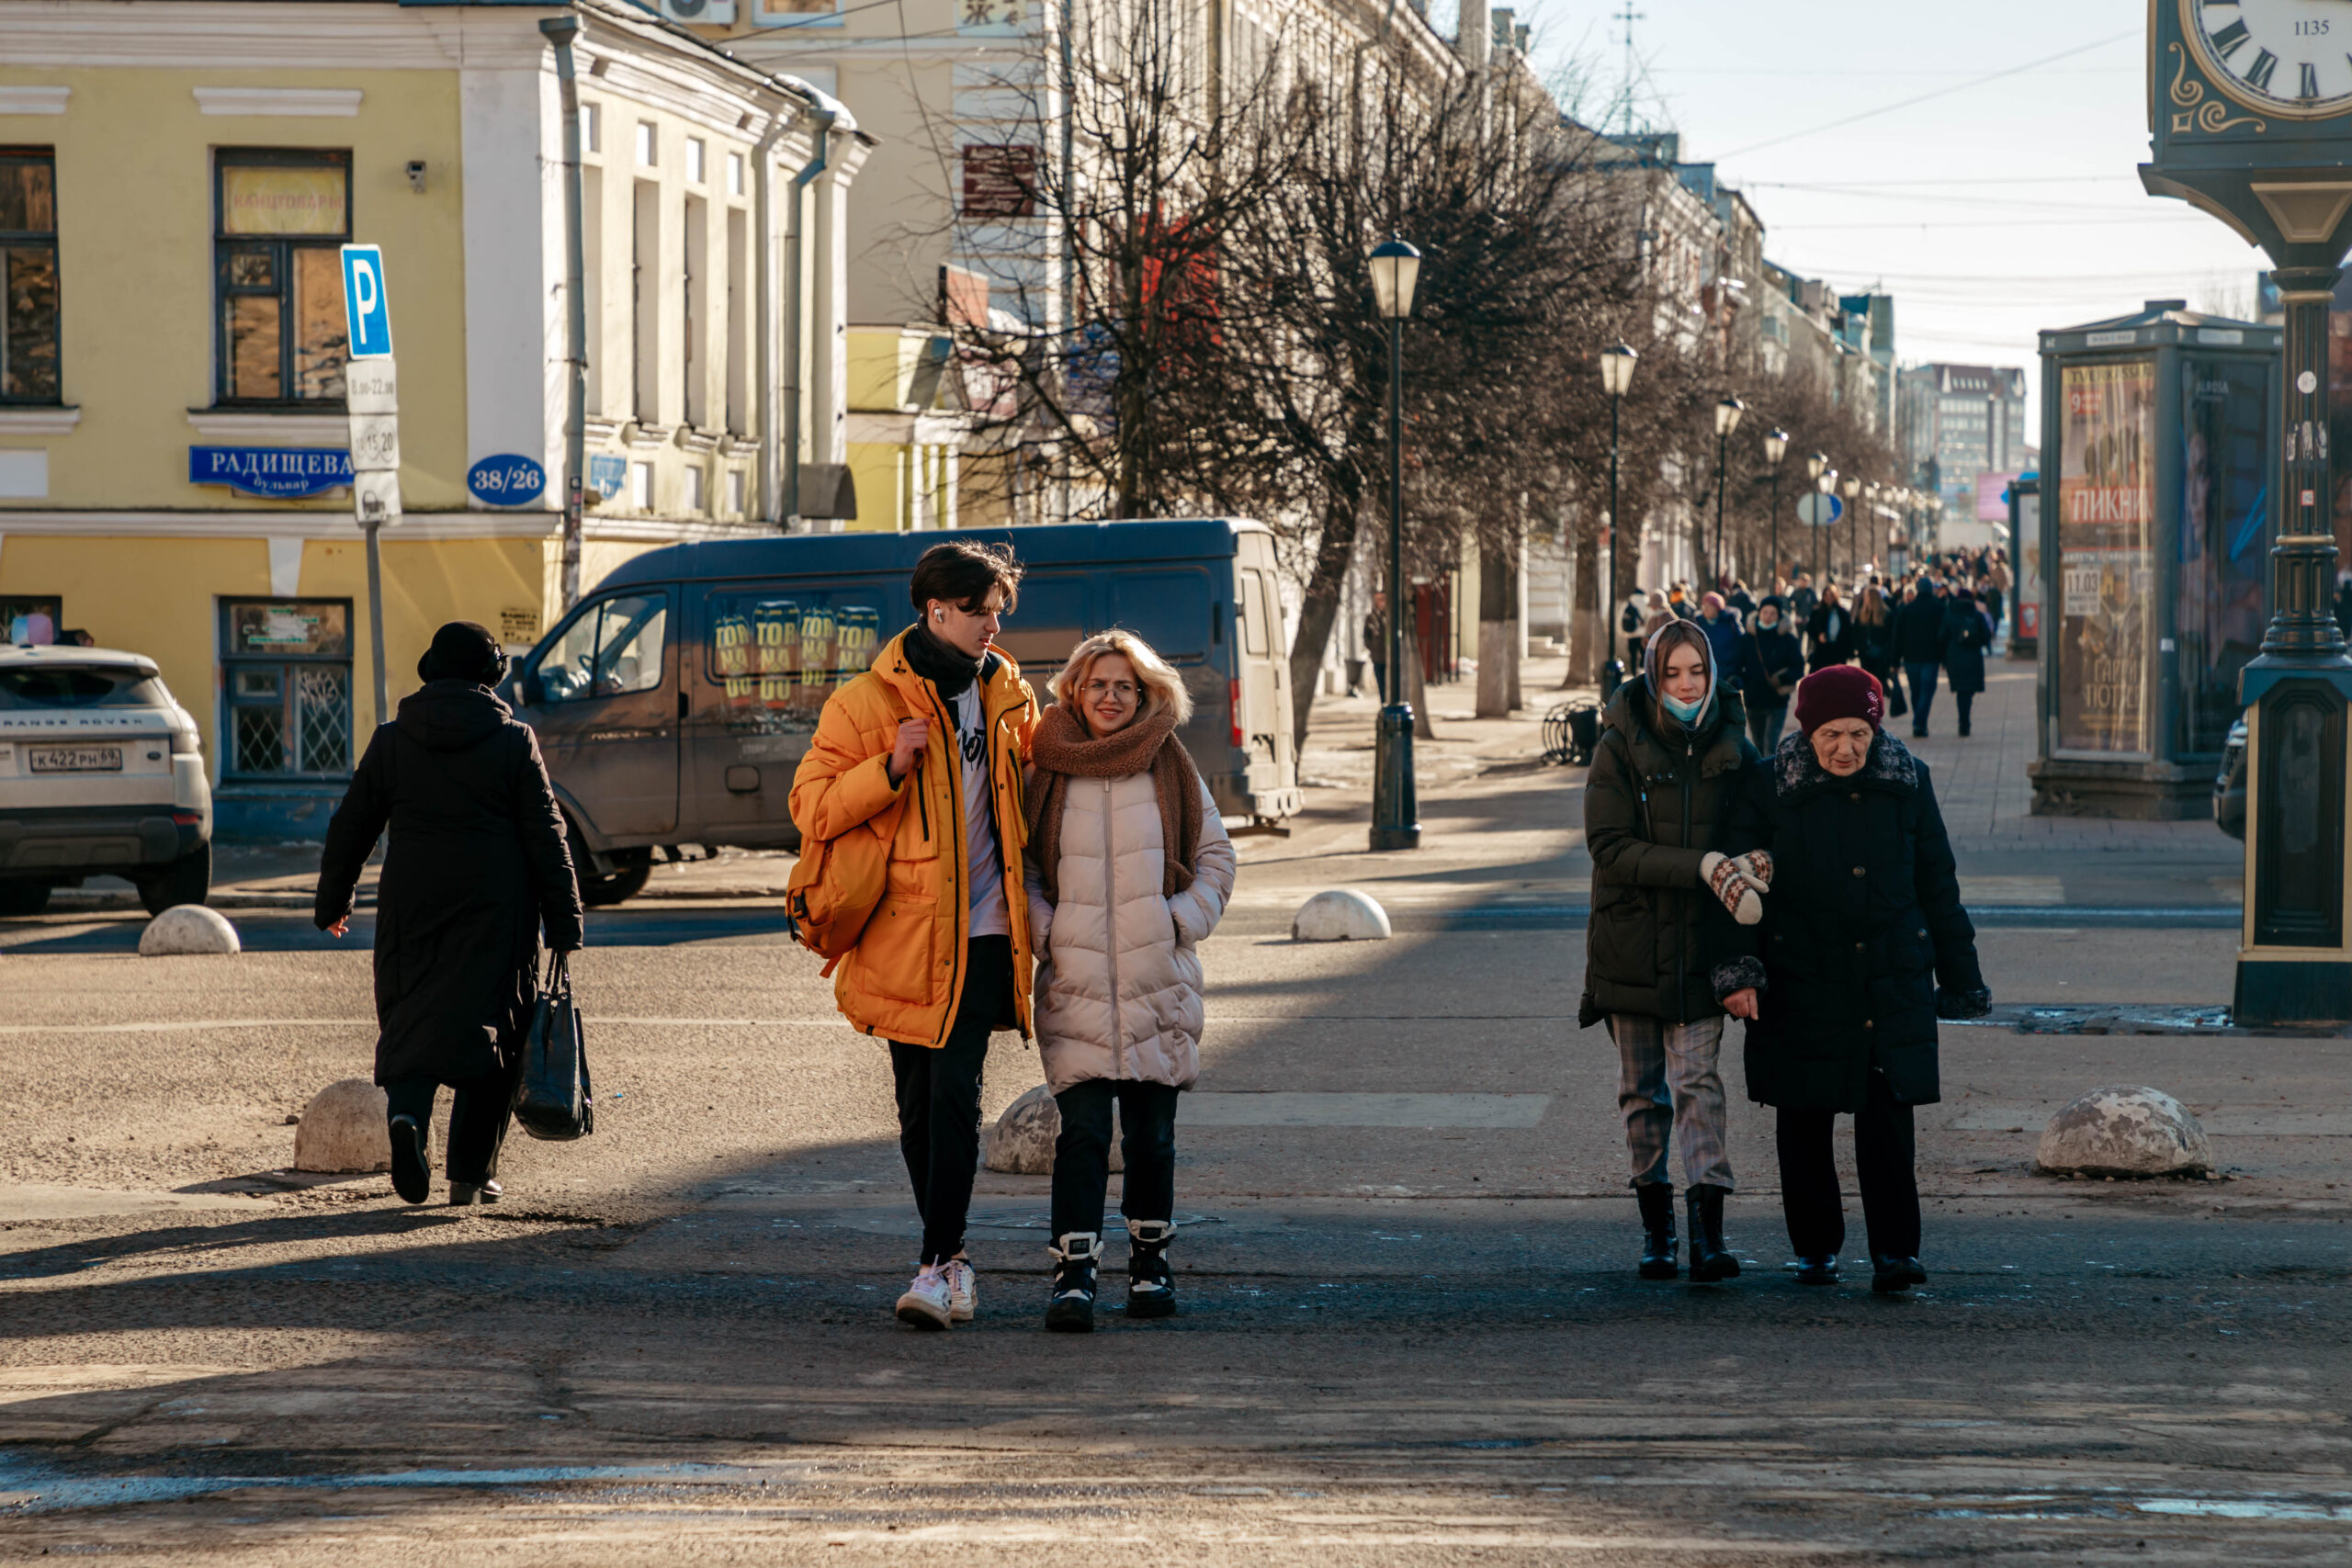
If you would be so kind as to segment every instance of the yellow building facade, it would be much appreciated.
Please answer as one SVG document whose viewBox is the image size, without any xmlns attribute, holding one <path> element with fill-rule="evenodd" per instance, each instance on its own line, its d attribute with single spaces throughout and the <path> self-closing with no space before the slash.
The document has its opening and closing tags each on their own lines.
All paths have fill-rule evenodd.
<svg viewBox="0 0 2352 1568">
<path fill-rule="evenodd" d="M 150 655 L 201 728 L 224 836 L 314 836 L 375 722 L 364 546 L 350 508 L 341 245 L 380 246 L 400 378 L 402 517 L 381 536 L 387 677 L 396 701 L 436 625 L 476 619 L 523 649 L 560 617 L 569 409 L 567 164 L 556 45 L 537 24 L 566 8 L 408 0 L 259 5 L 243 0 L 67 0 L 0 9 L 0 260 L 9 276 L 0 367 L 0 633 L 69 634 Z M 815 525 L 849 462 L 843 244 L 849 188 L 870 144 L 844 107 L 803 84 L 768 76 L 630 6 L 580 0 L 576 38 L 586 382 L 581 582 L 662 543 Z"/>
</svg>

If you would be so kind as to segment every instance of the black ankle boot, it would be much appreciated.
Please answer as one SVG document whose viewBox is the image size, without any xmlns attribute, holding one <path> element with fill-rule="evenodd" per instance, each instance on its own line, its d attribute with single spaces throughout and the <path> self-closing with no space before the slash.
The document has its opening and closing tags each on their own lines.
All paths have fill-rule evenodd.
<svg viewBox="0 0 2352 1568">
<path fill-rule="evenodd" d="M 1690 1280 L 1694 1282 L 1713 1282 L 1737 1277 L 1740 1272 L 1739 1263 L 1724 1245 L 1723 1235 L 1723 1209 L 1726 1190 L 1719 1186 L 1702 1184 L 1688 1189 L 1688 1217 L 1690 1243 Z"/>
<path fill-rule="evenodd" d="M 1177 1311 L 1171 1271 L 1166 1254 L 1175 1228 L 1171 1221 L 1128 1221 L 1131 1246 L 1127 1310 L 1130 1319 L 1161 1318 L 1172 1315 Z"/>
<path fill-rule="evenodd" d="M 1927 1281 L 1927 1275 L 1916 1258 L 1872 1254 L 1873 1272 L 1872 1288 L 1875 1292 L 1888 1294 L 1902 1293 Z"/>
<path fill-rule="evenodd" d="M 1091 1233 L 1072 1233 L 1059 1237 L 1048 1250 L 1056 1264 L 1046 1324 L 1048 1330 L 1083 1333 L 1092 1331 L 1097 1267 L 1102 1250 L 1100 1236 Z"/>
<path fill-rule="evenodd" d="M 1679 1275 L 1672 1188 L 1666 1182 L 1636 1184 L 1635 1190 L 1645 1236 L 1638 1277 L 1649 1280 L 1671 1280 Z"/>
</svg>

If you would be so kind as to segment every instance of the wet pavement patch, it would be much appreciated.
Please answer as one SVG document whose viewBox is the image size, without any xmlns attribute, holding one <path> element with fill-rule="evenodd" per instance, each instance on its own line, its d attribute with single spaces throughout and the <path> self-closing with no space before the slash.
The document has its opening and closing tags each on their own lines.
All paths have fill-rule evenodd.
<svg viewBox="0 0 2352 1568">
<path fill-rule="evenodd" d="M 665 1483 L 675 1484 L 741 1484 L 763 1479 L 759 1472 L 737 1467 L 690 1463 L 651 1466 L 541 1466 L 475 1470 L 426 1469 L 385 1472 L 282 1475 L 82 1474 L 15 1456 L 0 1455 L 0 1517 L 177 1501 L 203 1495 L 266 1488 L 300 1490 L 504 1488 L 604 1482 Z"/>
</svg>

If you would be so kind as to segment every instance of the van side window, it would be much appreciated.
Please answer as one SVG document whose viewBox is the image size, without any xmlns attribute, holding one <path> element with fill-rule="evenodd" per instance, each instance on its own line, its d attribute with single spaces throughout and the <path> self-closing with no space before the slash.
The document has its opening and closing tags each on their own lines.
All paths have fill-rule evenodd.
<svg viewBox="0 0 2352 1568">
<path fill-rule="evenodd" d="M 662 683 L 668 603 L 666 594 L 625 596 L 605 600 L 580 615 L 548 649 L 537 670 L 545 702 L 558 703 L 655 689 Z"/>
<path fill-rule="evenodd" d="M 1059 670 L 1080 641 L 1098 626 L 1089 610 L 1091 585 L 1083 575 L 1045 572 L 1025 575 L 1020 584 L 1014 609 L 1004 620 L 996 643 L 1024 670 L 1046 677 Z"/>
<path fill-rule="evenodd" d="M 868 669 L 877 650 L 881 620 L 879 595 L 870 591 L 796 590 L 777 588 L 713 592 L 706 623 L 710 629 L 705 664 L 706 679 L 722 687 L 729 709 L 744 716 L 805 713 L 811 721 L 834 689 Z"/>
<path fill-rule="evenodd" d="M 1266 655 L 1269 650 L 1265 590 L 1262 573 L 1246 567 L 1241 571 L 1243 591 L 1240 597 L 1244 652 L 1252 655 Z"/>
<path fill-rule="evenodd" d="M 1211 597 L 1208 573 L 1198 567 L 1168 570 L 1122 570 L 1112 577 L 1114 625 L 1134 631 L 1173 664 L 1195 661 L 1205 657 L 1211 636 Z"/>
</svg>

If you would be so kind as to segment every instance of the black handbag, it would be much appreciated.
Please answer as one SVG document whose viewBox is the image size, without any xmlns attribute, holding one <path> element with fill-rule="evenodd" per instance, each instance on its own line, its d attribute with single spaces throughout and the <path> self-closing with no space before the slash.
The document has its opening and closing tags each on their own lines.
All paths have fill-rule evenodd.
<svg viewBox="0 0 2352 1568">
<path fill-rule="evenodd" d="M 524 1046 L 524 1058 L 514 1107 L 515 1118 L 529 1135 L 542 1140 L 571 1141 L 594 1133 L 593 1094 L 582 1029 L 568 975 L 568 954 L 556 953 L 537 1000 Z"/>
</svg>

